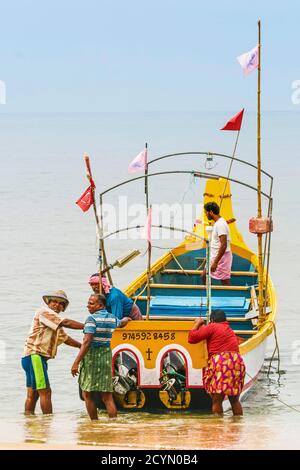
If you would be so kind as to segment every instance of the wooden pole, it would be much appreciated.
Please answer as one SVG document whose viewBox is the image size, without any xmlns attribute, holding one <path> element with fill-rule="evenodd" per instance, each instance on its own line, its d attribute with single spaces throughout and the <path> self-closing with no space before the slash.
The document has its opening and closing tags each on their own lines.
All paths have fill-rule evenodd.
<svg viewBox="0 0 300 470">
<path fill-rule="evenodd" d="M 262 206 L 261 183 L 261 103 L 260 105 L 261 99 L 261 23 L 259 18 L 258 23 L 258 71 L 257 94 L 257 191 L 257 217 L 260 218 L 262 217 Z M 258 301 L 259 313 L 259 322 L 261 323 L 265 320 L 264 307 L 264 299 L 263 264 L 263 253 L 262 234 L 258 234 L 258 267 L 259 289 Z"/>
<path fill-rule="evenodd" d="M 147 299 L 146 316 L 146 320 L 149 320 L 150 311 L 151 291 L 150 285 L 151 273 L 151 243 L 148 239 L 148 250 L 147 271 Z M 148 145 L 149 144 L 145 143 L 145 149 L 147 153 L 146 163 L 145 168 L 145 195 L 146 201 L 147 219 L 148 221 L 149 207 L 149 197 L 148 176 Z M 151 205 L 150 208 L 151 210 Z"/>
<path fill-rule="evenodd" d="M 240 133 L 240 130 L 238 130 L 236 138 L 234 148 L 231 161 L 229 168 L 228 174 L 227 177 L 226 182 L 220 202 L 220 208 L 221 210 L 222 203 L 225 195 L 225 191 L 226 191 L 230 175 L 232 167 L 233 162 L 235 155 L 238 142 Z"/>
<path fill-rule="evenodd" d="M 152 215 L 150 211 L 152 211 L 151 204 L 150 206 L 147 213 L 147 224 L 149 221 L 149 216 L 150 218 L 150 235 L 148 239 L 148 253 L 147 274 L 147 303 L 146 316 L 146 320 L 149 320 L 150 311 L 151 291 L 150 285 L 151 275 L 151 231 L 152 219 Z M 148 227 L 146 227 L 147 231 Z M 148 233 L 147 236 L 148 238 Z"/>
<path fill-rule="evenodd" d="M 207 314 L 206 321 L 207 325 L 210 321 L 211 315 L 211 244 L 213 227 L 210 225 L 206 227 L 206 231 L 208 235 L 208 238 L 206 242 L 206 255 L 207 277 L 206 281 L 207 301 Z"/>
<path fill-rule="evenodd" d="M 102 295 L 102 285 L 101 278 L 102 278 L 101 274 L 103 267 L 103 260 L 107 267 L 107 261 L 105 252 L 104 248 L 102 224 L 103 224 L 102 217 L 100 222 L 97 211 L 95 197 L 95 189 L 91 169 L 89 157 L 86 153 L 84 156 L 86 167 L 87 173 L 87 177 L 92 189 L 93 203 L 93 207 L 96 223 L 99 239 L 99 259 L 100 263 L 99 272 L 99 291 Z M 110 283 L 112 283 L 111 277 L 109 277 Z M 107 274 L 110 276 L 110 273 Z"/>
</svg>

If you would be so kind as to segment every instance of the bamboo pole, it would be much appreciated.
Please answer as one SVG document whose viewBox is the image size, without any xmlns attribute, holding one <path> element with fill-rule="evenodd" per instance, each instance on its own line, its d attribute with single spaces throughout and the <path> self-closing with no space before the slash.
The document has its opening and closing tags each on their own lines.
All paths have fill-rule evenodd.
<svg viewBox="0 0 300 470">
<path fill-rule="evenodd" d="M 213 227 L 209 225 L 209 226 L 206 227 L 206 231 L 208 235 L 208 238 L 206 242 L 206 254 L 207 262 L 206 260 L 207 272 L 206 288 L 207 294 L 207 316 L 206 321 L 207 325 L 210 321 L 211 315 L 211 244 Z"/>
<path fill-rule="evenodd" d="M 145 190 L 146 204 L 146 208 L 148 214 L 149 203 L 149 199 L 148 184 L 148 154 L 146 158 L 145 171 Z M 146 154 L 148 151 L 148 145 L 149 144 L 145 143 Z"/>
<path fill-rule="evenodd" d="M 258 23 L 258 69 L 257 92 L 257 191 L 257 217 L 260 218 L 262 217 L 262 206 L 261 183 L 261 23 L 259 18 Z M 262 234 L 257 234 L 258 240 L 258 267 L 259 289 L 258 301 L 259 311 L 259 322 L 261 323 L 265 320 L 264 307 L 264 301 L 263 292 L 264 288 L 263 281 L 263 245 Z"/>
<path fill-rule="evenodd" d="M 151 204 L 150 206 L 147 215 L 147 222 L 148 224 L 150 219 L 150 235 L 149 237 L 147 232 L 148 245 L 148 252 L 147 273 L 147 301 L 146 316 L 146 320 L 149 320 L 150 312 L 151 291 L 150 281 L 151 279 L 151 235 L 152 219 L 152 215 L 151 210 L 152 212 Z M 146 225 L 146 231 L 149 229 Z"/>
<path fill-rule="evenodd" d="M 147 270 L 147 299 L 146 316 L 146 320 L 149 320 L 150 312 L 151 290 L 150 286 L 151 272 L 151 243 L 148 239 L 148 249 Z M 149 209 L 149 196 L 148 175 L 148 145 L 149 144 L 145 143 L 146 156 L 145 173 L 145 195 L 146 203 L 147 219 L 148 221 Z M 151 205 L 150 208 L 151 210 Z"/>
<path fill-rule="evenodd" d="M 103 267 L 103 259 L 106 266 L 107 265 L 107 261 L 105 252 L 104 248 L 103 233 L 102 225 L 103 221 L 101 216 L 101 222 L 99 219 L 96 206 L 95 197 L 95 187 L 92 175 L 89 157 L 86 153 L 84 156 L 86 166 L 87 174 L 87 178 L 91 186 L 93 201 L 93 207 L 95 218 L 99 239 L 99 262 L 100 260 L 99 269 L 99 293 L 102 294 L 102 285 L 101 278 L 102 278 L 101 274 Z M 110 276 L 109 278 L 110 282 L 112 281 Z"/>
<path fill-rule="evenodd" d="M 233 152 L 231 162 L 230 164 L 228 173 L 225 186 L 224 187 L 223 193 L 221 197 L 220 204 L 220 208 L 221 210 L 222 203 L 225 195 L 225 191 L 226 191 L 230 175 L 234 158 L 235 156 L 236 151 L 239 138 L 240 133 L 240 129 L 237 133 L 237 134 L 236 138 Z"/>
</svg>

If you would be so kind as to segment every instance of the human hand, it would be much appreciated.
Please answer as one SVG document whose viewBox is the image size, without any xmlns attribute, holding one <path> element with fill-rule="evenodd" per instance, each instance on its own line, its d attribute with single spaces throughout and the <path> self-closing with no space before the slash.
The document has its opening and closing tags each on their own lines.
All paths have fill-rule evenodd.
<svg viewBox="0 0 300 470">
<path fill-rule="evenodd" d="M 217 268 L 218 265 L 219 264 L 214 261 L 211 265 L 211 272 L 215 272 Z"/>
<path fill-rule="evenodd" d="M 75 361 L 71 369 L 71 373 L 73 377 L 77 376 L 79 373 L 79 364 Z"/>
</svg>

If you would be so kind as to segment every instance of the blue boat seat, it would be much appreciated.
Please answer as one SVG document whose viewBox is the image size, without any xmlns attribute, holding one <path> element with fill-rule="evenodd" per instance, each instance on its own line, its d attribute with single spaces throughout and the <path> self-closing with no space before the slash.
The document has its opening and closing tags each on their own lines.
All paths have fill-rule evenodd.
<svg viewBox="0 0 300 470">
<path fill-rule="evenodd" d="M 151 316 L 155 315 L 162 316 L 182 316 L 186 317 L 190 316 L 192 317 L 199 316 L 200 313 L 206 313 L 206 296 L 154 296 L 150 302 L 150 306 Z M 217 297 L 212 297 L 212 309 L 219 309 L 224 311 L 227 315 L 239 317 L 243 317 L 250 307 L 250 299 L 246 299 L 245 297 L 223 297 L 219 296 Z"/>
</svg>

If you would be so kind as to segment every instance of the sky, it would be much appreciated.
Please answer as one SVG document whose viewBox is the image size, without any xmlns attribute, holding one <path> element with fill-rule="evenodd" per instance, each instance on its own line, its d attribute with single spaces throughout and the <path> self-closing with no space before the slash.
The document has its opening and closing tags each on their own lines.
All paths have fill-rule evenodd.
<svg viewBox="0 0 300 470">
<path fill-rule="evenodd" d="M 279 1 L 275 0 L 209 0 L 83 0 L 12 0 L 4 2 L 0 0 L 1 23 L 0 34 L 0 78 L 6 89 L 6 104 L 0 104 L 0 113 L 21 112 L 72 112 L 209 111 L 235 110 L 245 106 L 249 110 L 256 108 L 256 72 L 245 78 L 236 59 L 238 55 L 253 48 L 257 42 L 257 18 L 262 18 L 262 102 L 265 110 L 299 110 L 300 106 L 292 103 L 292 83 L 300 78 L 299 43 L 300 2 L 296 0 Z"/>
</svg>

